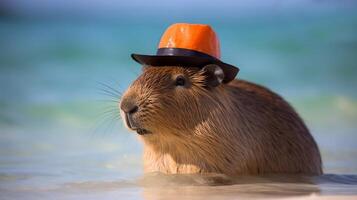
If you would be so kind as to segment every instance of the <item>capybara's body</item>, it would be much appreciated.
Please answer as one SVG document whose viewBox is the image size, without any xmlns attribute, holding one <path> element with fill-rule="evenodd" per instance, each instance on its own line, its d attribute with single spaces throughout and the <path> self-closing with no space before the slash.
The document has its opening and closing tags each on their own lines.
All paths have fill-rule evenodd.
<svg viewBox="0 0 357 200">
<path fill-rule="evenodd" d="M 130 129 L 137 130 L 144 143 L 144 166 L 145 172 L 182 173 L 222 173 L 228 175 L 247 175 L 281 173 L 317 175 L 322 173 L 322 166 L 320 154 L 317 146 L 304 123 L 291 106 L 279 96 L 266 88 L 246 81 L 234 80 L 226 84 L 210 87 L 206 83 L 207 75 L 202 70 L 178 67 L 146 67 L 142 74 L 130 87 L 125 93 L 121 102 L 121 109 L 131 109 L 134 104 L 137 108 L 129 120 L 125 118 Z M 184 77 L 185 85 L 178 85 L 177 76 Z"/>
</svg>

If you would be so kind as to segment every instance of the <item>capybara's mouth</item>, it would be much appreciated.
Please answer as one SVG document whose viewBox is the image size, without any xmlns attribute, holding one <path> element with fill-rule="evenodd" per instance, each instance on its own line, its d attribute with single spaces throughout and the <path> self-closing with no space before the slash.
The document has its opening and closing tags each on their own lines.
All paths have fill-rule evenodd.
<svg viewBox="0 0 357 200">
<path fill-rule="evenodd" d="M 127 125 L 129 129 L 136 131 L 139 135 L 145 135 L 151 133 L 151 132 L 146 129 L 142 128 L 140 128 L 140 125 L 135 121 L 127 114 L 125 114 L 125 120 L 124 120 Z"/>
<path fill-rule="evenodd" d="M 152 134 L 151 133 L 151 132 L 145 129 L 139 128 L 135 129 L 135 131 L 140 135 Z"/>
</svg>

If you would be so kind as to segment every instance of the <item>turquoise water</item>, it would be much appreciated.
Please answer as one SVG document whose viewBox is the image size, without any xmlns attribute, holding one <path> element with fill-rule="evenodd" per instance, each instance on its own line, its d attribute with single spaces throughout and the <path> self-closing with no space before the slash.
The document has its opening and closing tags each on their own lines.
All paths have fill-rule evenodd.
<svg viewBox="0 0 357 200">
<path fill-rule="evenodd" d="M 321 150 L 326 175 L 319 177 L 305 177 L 302 184 L 299 178 L 248 177 L 227 186 L 211 187 L 209 177 L 173 177 L 156 174 L 144 180 L 141 168 L 141 144 L 137 141 L 135 133 L 127 132 L 115 111 L 117 105 L 110 96 L 103 94 L 107 84 L 123 92 L 140 72 L 140 67 L 129 58 L 131 52 L 154 54 L 157 42 L 162 32 L 172 21 L 166 20 L 149 22 L 111 19 L 105 20 L 52 20 L 0 18 L 0 199 L 32 199 L 56 197 L 63 199 L 97 199 L 102 197 L 112 199 L 124 197 L 128 199 L 150 199 L 158 194 L 168 197 L 178 197 L 184 193 L 184 198 L 196 197 L 216 199 L 220 197 L 231 199 L 237 196 L 252 197 L 269 194 L 282 196 L 318 193 L 325 195 L 356 195 L 357 191 L 357 129 L 357 14 L 350 10 L 334 10 L 316 13 L 285 14 L 270 16 L 252 16 L 233 19 L 211 19 L 193 20 L 193 22 L 210 23 L 216 30 L 221 39 L 223 61 L 240 66 L 241 71 L 237 77 L 265 85 L 285 97 L 297 110 L 309 127 Z M 286 180 L 293 180 L 286 185 Z"/>
</svg>

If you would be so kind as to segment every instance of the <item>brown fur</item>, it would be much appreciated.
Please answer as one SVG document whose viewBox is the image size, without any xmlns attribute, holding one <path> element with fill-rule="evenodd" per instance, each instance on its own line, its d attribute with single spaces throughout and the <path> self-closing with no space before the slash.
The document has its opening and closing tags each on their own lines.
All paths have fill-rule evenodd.
<svg viewBox="0 0 357 200">
<path fill-rule="evenodd" d="M 143 127 L 153 133 L 140 136 L 144 143 L 144 166 L 145 172 L 159 171 L 165 173 L 207 173 L 212 172 L 230 175 L 264 174 L 271 173 L 296 173 L 316 175 L 322 174 L 320 153 L 316 144 L 304 123 L 289 104 L 276 94 L 261 86 L 242 80 L 237 80 L 211 88 L 205 86 L 205 75 L 199 69 L 176 67 L 145 67 L 142 74 L 129 88 L 125 93 L 121 102 L 130 101 L 135 101 L 139 108 L 135 116 L 136 121 Z M 188 86 L 184 88 L 175 86 L 174 82 L 176 75 L 184 75 L 189 81 Z"/>
</svg>

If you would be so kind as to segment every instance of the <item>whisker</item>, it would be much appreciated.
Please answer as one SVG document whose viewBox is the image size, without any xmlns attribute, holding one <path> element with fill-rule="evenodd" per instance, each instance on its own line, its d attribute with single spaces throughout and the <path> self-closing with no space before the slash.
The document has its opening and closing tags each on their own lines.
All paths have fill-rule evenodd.
<svg viewBox="0 0 357 200">
<path fill-rule="evenodd" d="M 118 94 L 123 95 L 121 94 L 123 93 L 118 90 L 108 85 L 109 84 L 102 83 L 103 85 L 104 86 L 113 91 L 117 93 Z"/>
<path fill-rule="evenodd" d="M 113 92 L 112 93 L 117 95 L 120 96 L 122 95 L 122 93 L 116 89 L 104 83 L 100 82 L 98 82 L 100 85 L 104 87 L 105 88 L 101 88 L 106 90 L 107 91 Z"/>
<path fill-rule="evenodd" d="M 114 98 L 120 98 L 121 96 L 122 95 L 118 94 L 112 92 L 105 89 L 100 89 L 102 88 L 98 89 L 101 90 L 99 92 L 104 95 L 107 95 Z"/>
<path fill-rule="evenodd" d="M 107 133 L 112 130 L 114 126 L 115 126 L 117 122 L 119 122 L 120 117 L 118 114 L 114 114 L 118 112 L 113 112 L 115 111 L 111 112 L 105 113 L 99 116 L 100 119 L 97 122 L 94 131 L 96 133 L 100 132 L 101 133 Z"/>
<path fill-rule="evenodd" d="M 120 102 L 119 99 L 115 100 L 109 99 L 101 99 L 96 101 L 104 102 L 115 103 L 119 103 Z"/>
<path fill-rule="evenodd" d="M 98 99 L 97 101 L 101 102 L 105 102 L 109 104 L 113 104 L 111 105 L 115 106 L 113 105 L 118 106 L 119 102 L 120 104 L 120 99 L 118 98 L 116 98 L 108 96 L 108 98 L 106 99 Z"/>
<path fill-rule="evenodd" d="M 105 96 L 107 98 L 98 100 L 99 101 L 104 102 L 104 103 L 101 107 L 97 115 L 97 118 L 94 129 L 94 133 L 99 133 L 104 134 L 108 133 L 112 131 L 114 127 L 119 125 L 121 117 L 119 107 L 119 103 L 122 96 L 122 92 L 107 84 L 102 82 L 98 82 L 96 83 L 100 86 L 97 87 L 98 93 Z"/>
<path fill-rule="evenodd" d="M 109 132 L 113 129 L 115 125 L 119 118 L 118 117 L 114 115 L 114 117 L 112 114 L 111 119 L 109 119 L 108 126 L 107 125 L 107 130 L 106 131 L 110 130 L 109 131 Z"/>
<path fill-rule="evenodd" d="M 108 114 L 112 114 L 116 116 L 118 115 L 119 117 L 118 111 L 114 110 L 107 110 L 102 112 L 97 116 L 104 116 Z"/>
</svg>

